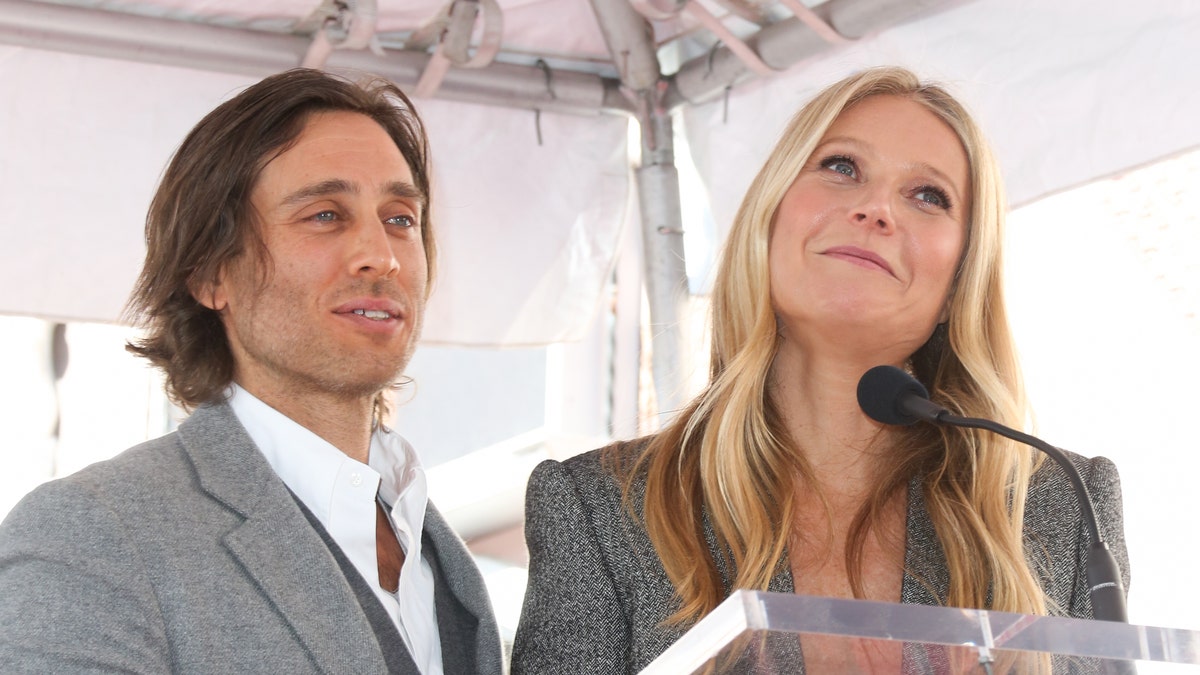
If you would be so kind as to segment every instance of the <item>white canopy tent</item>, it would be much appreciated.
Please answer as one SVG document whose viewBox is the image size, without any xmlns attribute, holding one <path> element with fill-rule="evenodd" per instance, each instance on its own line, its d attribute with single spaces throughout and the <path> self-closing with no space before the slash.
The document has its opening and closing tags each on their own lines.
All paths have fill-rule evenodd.
<svg viewBox="0 0 1200 675">
<path fill-rule="evenodd" d="M 972 107 L 997 146 L 1015 205 L 1200 145 L 1200 126 L 1195 123 L 1199 14 L 1188 0 L 1143 3 L 979 0 L 969 2 L 830 0 L 815 9 L 838 6 L 852 34 L 872 25 L 892 26 L 887 11 L 909 21 L 844 43 L 827 44 L 795 19 L 781 19 L 761 29 L 725 10 L 727 29 L 760 38 L 764 57 L 792 67 L 752 79 L 748 66 L 720 47 L 685 61 L 679 73 L 664 75 L 662 103 L 679 109 L 717 225 L 717 242 L 750 180 L 789 115 L 815 90 L 851 70 L 894 62 L 951 85 Z M 0 0 L 0 71 L 7 94 L 0 110 L 4 189 L 13 198 L 3 232 L 16 257 L 0 271 L 0 309 L 14 313 L 103 321 L 116 320 L 141 260 L 141 218 L 159 171 L 184 132 L 217 102 L 259 77 L 302 61 L 313 39 L 290 31 L 311 29 L 314 0 L 213 1 L 209 0 Z M 619 228 L 638 217 L 626 207 L 630 186 L 627 117 L 638 106 L 637 91 L 623 90 L 595 17 L 629 0 L 596 0 L 596 14 L 585 0 L 511 0 L 495 9 L 503 18 L 503 42 L 497 62 L 480 70 L 451 69 L 432 100 L 422 100 L 437 163 L 439 234 L 446 264 L 425 333 L 430 343 L 473 345 L 543 344 L 578 339 L 597 309 L 600 289 L 612 268 Z M 369 68 L 413 89 L 430 59 L 425 50 L 335 51 L 325 62 L 331 67 Z M 652 23 L 663 61 L 677 60 L 717 38 L 691 21 L 697 3 L 639 0 L 634 4 L 683 6 L 676 19 Z M 401 44 L 448 5 L 442 0 L 381 1 L 376 9 L 380 42 Z M 22 282 L 56 259 L 73 261 L 55 284 L 33 288 Z M 71 211 L 56 212 L 43 206 L 61 202 L 64 191 L 92 205 L 88 228 Z M 726 1 L 773 15 L 787 10 L 759 0 Z M 690 84 L 706 66 L 731 87 Z M 524 86 L 533 71 L 541 80 L 539 92 L 499 89 Z M 886 14 L 870 21 L 861 17 L 872 9 Z M 547 66 L 516 65 L 539 58 Z"/>
<path fill-rule="evenodd" d="M 681 279 L 684 229 L 692 290 L 703 293 L 715 251 L 745 189 L 791 113 L 817 89 L 851 71 L 877 64 L 901 64 L 948 85 L 971 107 L 996 147 L 1015 206 L 1200 147 L 1200 8 L 1190 1 L 1042 0 L 769 2 L 765 0 L 458 0 L 480 13 L 463 34 L 448 29 L 439 48 L 436 18 L 452 6 L 443 0 L 385 0 L 319 4 L 317 0 L 0 0 L 0 192 L 4 205 L 0 313 L 74 322 L 115 322 L 141 263 L 143 216 L 159 172 L 186 131 L 213 106 L 260 77 L 311 59 L 329 68 L 369 70 L 428 95 L 417 100 L 433 144 L 441 270 L 425 327 L 424 343 L 447 347 L 422 366 L 429 382 L 483 380 L 479 417 L 496 414 L 496 398 L 528 389 L 523 382 L 488 380 L 529 373 L 547 414 L 486 441 L 503 464 L 528 445 L 552 445 L 559 436 L 627 436 L 636 431 L 642 285 L 649 283 L 651 320 L 678 345 L 685 338 L 673 293 Z M 1188 578 L 1169 559 L 1198 549 L 1163 548 L 1143 534 L 1158 517 L 1146 504 L 1129 504 L 1135 621 L 1200 627 L 1200 613 L 1168 608 L 1162 597 Z M 1095 447 L 1095 436 L 1050 440 L 1087 454 L 1107 454 L 1119 460 L 1130 502 L 1186 488 L 1142 467 L 1182 456 L 1190 444 L 1180 428 L 1167 447 L 1137 448 L 1142 439 L 1133 427 L 1105 439 L 1130 448 Z M 1111 235 L 1075 213 L 1059 214 L 1058 229 L 1017 219 L 1013 226 L 1048 227 L 1044 241 L 1078 248 Z M 1066 312 L 1049 279 L 1048 290 L 1022 297 L 1036 304 L 1047 333 L 1062 336 L 1087 319 Z M 411 421 L 440 428 L 435 437 L 460 435 L 462 392 L 449 392 Z M 688 367 L 675 360 L 659 376 L 659 401 L 670 408 Z M 1075 371 L 1076 395 L 1101 408 L 1110 396 Z M 504 347 L 505 366 L 493 370 L 462 347 Z M 671 205 L 674 164 L 685 170 L 682 218 Z M 1196 356 L 1182 350 L 1165 367 L 1200 377 Z M 1082 273 L 1110 279 L 1118 270 L 1095 259 Z M 1175 408 L 1160 401 L 1142 408 L 1144 419 Z M 453 60 L 485 62 L 493 50 L 496 58 L 479 69 L 446 65 Z M 1074 419 L 1085 426 L 1112 419 L 1108 411 Z M 472 440 L 437 460 L 447 461 L 481 445 Z M 1192 265 L 1177 286 L 1200 288 Z M 1031 379 L 1054 379 L 1052 358 Z M 1152 388 L 1158 372 L 1138 372 L 1136 381 Z M 656 280 L 667 283 L 666 300 L 654 300 Z M 1132 369 L 1128 346 L 1112 361 Z M 1025 230 L 1020 239 L 1036 249 L 1040 237 Z M 1066 266 L 1065 259 L 1014 258 Z M 1172 504 L 1195 511 L 1182 493 Z M 667 138 L 682 140 L 674 157 Z"/>
</svg>

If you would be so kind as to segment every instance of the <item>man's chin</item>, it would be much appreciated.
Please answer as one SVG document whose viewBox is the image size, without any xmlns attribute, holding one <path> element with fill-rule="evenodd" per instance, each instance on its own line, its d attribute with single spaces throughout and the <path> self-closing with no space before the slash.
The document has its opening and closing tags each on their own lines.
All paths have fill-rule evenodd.
<svg viewBox="0 0 1200 675">
<path fill-rule="evenodd" d="M 363 396 L 368 397 L 388 388 L 401 374 L 398 362 L 386 363 L 379 360 L 359 359 L 355 360 L 345 359 L 338 362 L 322 363 L 303 369 L 293 371 L 300 381 L 307 380 L 309 386 L 347 397 Z"/>
<path fill-rule="evenodd" d="M 340 394 L 350 397 L 372 397 L 376 395 L 396 388 L 400 373 L 392 373 L 385 376 L 356 378 L 352 379 L 344 379 L 334 384 L 331 388 Z"/>
</svg>

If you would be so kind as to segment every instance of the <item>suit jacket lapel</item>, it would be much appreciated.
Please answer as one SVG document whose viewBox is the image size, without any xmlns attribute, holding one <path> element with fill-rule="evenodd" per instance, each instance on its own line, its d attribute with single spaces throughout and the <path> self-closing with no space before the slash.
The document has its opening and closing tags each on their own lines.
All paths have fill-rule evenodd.
<svg viewBox="0 0 1200 675">
<path fill-rule="evenodd" d="M 905 566 L 900 601 L 904 603 L 939 606 L 944 604 L 949 588 L 949 575 L 944 553 L 925 505 L 920 475 L 909 480 L 907 497 Z M 727 566 L 717 544 L 716 537 L 706 509 L 703 515 L 704 532 L 711 553 L 723 578 L 727 594 L 733 591 L 734 571 Z M 769 583 L 768 592 L 795 593 L 795 587 L 786 549 L 779 566 Z"/>
<path fill-rule="evenodd" d="M 376 636 L 391 675 L 421 675 L 419 670 L 391 618 L 371 587 L 345 555 L 317 518 L 293 492 L 293 499 L 312 527 L 321 538 L 341 569 L 345 578 L 350 585 Z"/>
<path fill-rule="evenodd" d="M 429 502 L 424 521 L 423 546 L 435 576 L 435 601 L 444 668 L 445 673 L 502 673 L 502 664 L 498 628 L 492 611 L 488 594 L 480 572 L 463 543 L 433 504 Z"/>
<path fill-rule="evenodd" d="M 385 661 L 373 631 L 354 594 L 327 547 L 308 522 L 282 482 L 252 442 L 229 407 L 221 404 L 201 406 L 179 427 L 180 438 L 195 467 L 202 488 L 216 500 L 246 518 L 242 525 L 223 535 L 223 543 L 291 627 L 320 668 L 327 672 L 386 673 Z"/>
<path fill-rule="evenodd" d="M 728 652 L 723 659 L 736 654 L 736 661 L 721 671 L 757 675 L 770 673 L 787 672 L 802 675 L 805 671 L 801 640 L 791 633 L 781 632 L 768 632 L 760 634 L 746 634 L 732 644 L 737 651 Z M 735 585 L 735 570 L 732 561 L 722 554 L 707 508 L 702 510 L 702 522 L 706 541 L 724 585 L 726 597 L 733 592 Z M 792 594 L 796 590 L 786 550 L 766 588 L 768 592 Z"/>
<path fill-rule="evenodd" d="M 906 534 L 905 569 L 901 591 L 901 603 L 943 606 L 949 591 L 949 574 L 944 552 L 925 505 L 922 484 L 922 476 L 918 475 L 909 480 Z"/>
<path fill-rule="evenodd" d="M 943 550 L 925 506 L 920 475 L 910 479 L 907 496 L 905 568 L 902 582 L 900 603 L 938 605 L 944 604 L 949 585 L 949 576 Z M 804 664 L 801 642 L 781 633 L 773 633 L 766 636 L 759 652 L 743 656 L 746 672 L 777 672 L 777 664 L 788 664 L 788 668 L 798 673 L 804 673 Z M 711 553 L 724 580 L 727 594 L 733 591 L 734 573 L 720 553 L 715 534 L 706 509 L 703 520 L 705 536 Z M 786 549 L 777 570 L 769 582 L 767 591 L 781 593 L 795 593 L 795 585 Z M 905 660 L 934 658 L 920 650 L 905 649 Z"/>
</svg>

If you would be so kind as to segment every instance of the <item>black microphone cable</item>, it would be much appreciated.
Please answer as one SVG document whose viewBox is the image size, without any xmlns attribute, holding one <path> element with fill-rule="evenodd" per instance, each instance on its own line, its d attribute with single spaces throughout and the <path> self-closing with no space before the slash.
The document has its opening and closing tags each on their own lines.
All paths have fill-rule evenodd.
<svg viewBox="0 0 1200 675">
<path fill-rule="evenodd" d="M 891 425 L 910 425 L 920 421 L 986 430 L 1034 447 L 1048 455 L 1062 467 L 1074 489 L 1084 521 L 1091 537 L 1085 568 L 1095 619 L 1128 623 L 1125 594 L 1119 568 L 1099 529 L 1092 502 L 1077 468 L 1061 450 L 1035 437 L 1015 430 L 990 420 L 957 416 L 929 400 L 928 392 L 922 384 L 906 372 L 893 366 L 876 366 L 863 375 L 858 384 L 857 394 L 859 405 L 868 416 L 881 423 Z"/>
</svg>

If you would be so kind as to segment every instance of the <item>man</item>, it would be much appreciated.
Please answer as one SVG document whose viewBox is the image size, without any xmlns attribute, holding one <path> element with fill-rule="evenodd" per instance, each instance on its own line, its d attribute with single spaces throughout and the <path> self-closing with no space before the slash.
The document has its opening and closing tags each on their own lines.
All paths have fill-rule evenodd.
<svg viewBox="0 0 1200 675">
<path fill-rule="evenodd" d="M 213 111 L 187 136 L 165 173 L 147 217 L 147 259 L 129 308 L 147 326 L 147 337 L 128 348 L 163 370 L 172 400 L 195 412 L 174 432 L 32 492 L 0 526 L 0 672 L 120 671 L 124 672 L 501 673 L 499 633 L 478 571 L 462 543 L 427 500 L 424 474 L 410 445 L 385 427 L 386 393 L 406 367 L 416 343 L 434 269 L 427 142 L 419 117 L 400 90 L 381 82 L 360 86 L 313 70 L 294 70 L 263 80 Z"/>
</svg>

